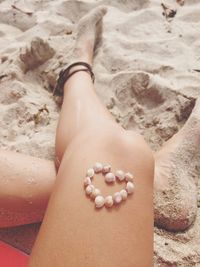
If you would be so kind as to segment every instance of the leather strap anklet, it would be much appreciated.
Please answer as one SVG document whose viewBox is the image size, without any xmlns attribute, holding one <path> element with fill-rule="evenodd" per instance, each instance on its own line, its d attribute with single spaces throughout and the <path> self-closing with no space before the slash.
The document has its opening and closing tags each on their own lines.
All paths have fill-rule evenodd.
<svg viewBox="0 0 200 267">
<path fill-rule="evenodd" d="M 53 95 L 62 96 L 63 94 L 64 85 L 67 80 L 74 74 L 80 71 L 84 71 L 89 73 L 91 76 L 93 82 L 94 84 L 95 77 L 94 72 L 93 74 L 92 68 L 88 63 L 84 62 L 75 62 L 67 67 L 66 69 L 62 69 L 59 74 L 56 85 L 53 91 Z M 86 67 L 86 69 L 79 69 L 75 70 L 70 73 L 69 73 L 72 67 L 79 66 L 80 65 Z"/>
</svg>

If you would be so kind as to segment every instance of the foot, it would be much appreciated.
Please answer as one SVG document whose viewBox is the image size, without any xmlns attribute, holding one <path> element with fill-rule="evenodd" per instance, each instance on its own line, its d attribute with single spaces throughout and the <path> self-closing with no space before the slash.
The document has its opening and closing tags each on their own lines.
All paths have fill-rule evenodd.
<svg viewBox="0 0 200 267">
<path fill-rule="evenodd" d="M 198 99 L 192 112 L 188 120 L 182 129 L 176 134 L 164 145 L 162 149 L 155 154 L 155 190 L 154 194 L 155 220 L 156 226 L 169 230 L 176 231 L 186 230 L 195 220 L 197 209 L 197 190 L 196 183 L 199 176 L 200 168 L 199 160 L 200 156 L 199 146 L 200 144 L 200 99 Z"/>
<path fill-rule="evenodd" d="M 101 37 L 102 25 L 102 19 L 105 14 L 106 14 L 107 10 L 107 8 L 103 6 L 99 6 L 90 12 L 82 18 L 80 20 L 77 26 L 76 33 L 76 42 L 74 52 L 74 57 L 75 59 L 80 61 L 84 61 L 90 64 L 92 64 L 93 56 L 95 48 L 97 45 Z"/>
</svg>

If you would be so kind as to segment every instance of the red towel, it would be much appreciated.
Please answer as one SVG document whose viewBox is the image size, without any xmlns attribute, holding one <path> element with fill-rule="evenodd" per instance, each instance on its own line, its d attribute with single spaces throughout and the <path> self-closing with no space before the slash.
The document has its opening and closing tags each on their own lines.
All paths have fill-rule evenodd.
<svg viewBox="0 0 200 267">
<path fill-rule="evenodd" d="M 28 255 L 3 242 L 0 241 L 0 267 L 26 267 L 28 263 Z"/>
</svg>

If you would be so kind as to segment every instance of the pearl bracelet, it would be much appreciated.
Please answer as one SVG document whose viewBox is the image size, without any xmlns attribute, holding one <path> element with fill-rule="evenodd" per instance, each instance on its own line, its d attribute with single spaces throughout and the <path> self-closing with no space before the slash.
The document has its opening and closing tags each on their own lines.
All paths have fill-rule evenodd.
<svg viewBox="0 0 200 267">
<path fill-rule="evenodd" d="M 114 175 L 111 171 L 111 166 L 109 165 L 104 165 L 101 163 L 97 162 L 93 167 L 94 168 L 89 168 L 86 173 L 86 176 L 84 180 L 84 184 L 86 195 L 87 195 L 92 199 L 94 200 L 96 209 L 97 208 L 101 208 L 105 205 L 108 208 L 112 207 L 114 204 L 118 204 L 127 199 L 128 195 L 132 194 L 134 191 L 133 175 L 129 172 L 125 173 L 125 172 L 121 170 L 117 170 Z M 122 181 L 126 182 L 126 187 L 120 191 L 115 193 L 114 194 L 113 196 L 109 195 L 109 196 L 104 197 L 101 195 L 101 191 L 92 184 L 92 180 L 95 174 L 96 172 L 96 174 L 101 173 L 104 175 L 106 184 L 107 183 L 115 183 L 117 178 L 121 183 Z"/>
</svg>

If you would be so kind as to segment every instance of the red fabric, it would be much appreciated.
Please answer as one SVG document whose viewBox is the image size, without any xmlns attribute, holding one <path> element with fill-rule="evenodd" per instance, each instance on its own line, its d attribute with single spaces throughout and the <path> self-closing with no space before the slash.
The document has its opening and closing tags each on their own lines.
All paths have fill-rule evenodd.
<svg viewBox="0 0 200 267">
<path fill-rule="evenodd" d="M 0 267 L 26 267 L 28 263 L 28 255 L 27 255 L 20 251 L 16 249 L 15 248 L 8 245 L 7 244 L 0 241 Z"/>
</svg>

